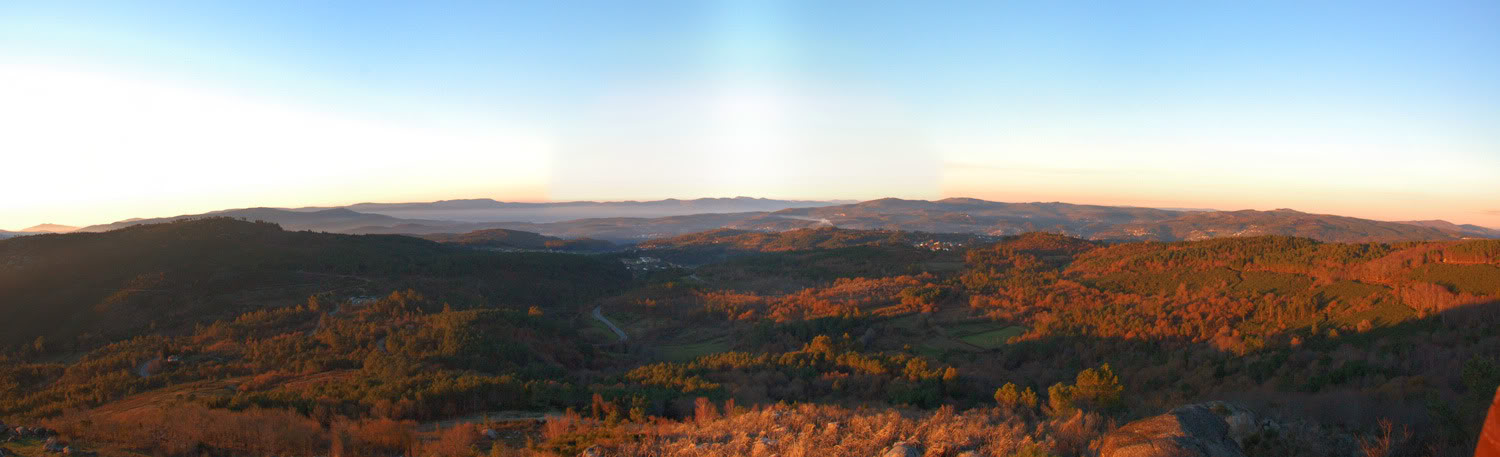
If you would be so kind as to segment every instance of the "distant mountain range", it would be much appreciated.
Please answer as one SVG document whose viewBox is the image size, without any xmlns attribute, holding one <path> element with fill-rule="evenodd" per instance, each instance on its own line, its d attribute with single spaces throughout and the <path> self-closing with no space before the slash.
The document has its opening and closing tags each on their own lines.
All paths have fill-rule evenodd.
<svg viewBox="0 0 1500 457">
<path fill-rule="evenodd" d="M 19 231 L 8 231 L 0 230 L 0 239 L 20 236 L 49 233 L 66 233 L 74 231 L 78 229 L 77 227 L 45 223 L 23 229 Z"/>
<path fill-rule="evenodd" d="M 802 208 L 854 203 L 853 201 L 814 201 L 780 200 L 744 197 L 729 198 L 704 198 L 687 200 L 671 199 L 652 201 L 594 202 L 586 201 L 540 203 L 504 202 L 488 199 L 449 200 L 426 203 L 362 203 L 340 207 L 361 213 L 378 214 L 401 218 L 438 220 L 464 222 L 522 222 L 545 223 L 591 218 L 606 218 L 629 217 L 650 218 L 715 213 L 732 213 L 774 211 L 791 208 Z M 302 208 L 297 211 L 312 211 L 330 208 Z"/>
<path fill-rule="evenodd" d="M 1289 210 L 1257 211 L 1174 210 L 1060 203 L 1010 203 L 961 198 L 932 201 L 889 198 L 853 203 L 753 199 L 743 198 L 726 199 L 670 200 L 647 202 L 572 202 L 547 204 L 498 202 L 491 200 L 460 200 L 429 203 L 361 204 L 335 208 L 248 208 L 166 218 L 136 219 L 78 229 L 84 232 L 107 231 L 127 226 L 209 216 L 221 216 L 278 223 L 285 229 L 357 234 L 409 234 L 446 242 L 501 248 L 531 249 L 539 243 L 583 238 L 629 243 L 719 229 L 765 232 L 824 227 L 864 230 L 890 230 L 987 235 L 1007 235 L 1038 231 L 1064 234 L 1088 239 L 1173 241 L 1232 236 L 1283 235 L 1342 242 L 1373 241 L 1446 240 L 1469 238 L 1500 238 L 1500 230 L 1438 221 L 1389 222 Z M 613 216 L 620 213 L 657 214 L 699 210 L 695 213 L 632 217 Z M 542 235 L 557 239 L 529 238 L 496 229 Z M 457 235 L 491 229 L 488 233 L 467 238 Z M 564 215 L 586 216 L 567 220 L 553 220 Z M 517 220 L 480 220 L 487 218 L 521 218 Z M 766 208 L 753 211 L 729 211 L 746 208 Z"/>
<path fill-rule="evenodd" d="M 45 223 L 30 227 L 21 230 L 21 232 L 34 233 L 66 233 L 74 231 L 78 229 L 77 227 L 55 224 Z"/>
<path fill-rule="evenodd" d="M 1423 221 L 1403 221 L 1400 223 L 1421 226 L 1435 229 L 1447 232 L 1460 233 L 1466 236 L 1484 238 L 1500 238 L 1500 230 L 1488 228 L 1470 224 L 1454 224 L 1450 222 L 1442 220 L 1427 220 Z"/>
</svg>

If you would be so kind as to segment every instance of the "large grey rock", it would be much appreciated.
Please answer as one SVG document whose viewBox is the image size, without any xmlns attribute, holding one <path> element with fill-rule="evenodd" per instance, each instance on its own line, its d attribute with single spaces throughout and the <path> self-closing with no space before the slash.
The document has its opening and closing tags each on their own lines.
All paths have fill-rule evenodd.
<svg viewBox="0 0 1500 457">
<path fill-rule="evenodd" d="M 1201 404 L 1226 422 L 1229 437 L 1242 447 L 1248 438 L 1260 433 L 1263 429 L 1266 422 L 1260 418 L 1252 411 L 1234 404 L 1220 401 L 1212 401 Z"/>
<path fill-rule="evenodd" d="M 1244 457 L 1243 451 L 1230 434 L 1230 428 L 1221 415 L 1215 412 L 1214 404 L 1196 404 L 1178 408 L 1168 413 L 1132 422 L 1106 435 L 1101 444 L 1099 457 Z"/>
</svg>

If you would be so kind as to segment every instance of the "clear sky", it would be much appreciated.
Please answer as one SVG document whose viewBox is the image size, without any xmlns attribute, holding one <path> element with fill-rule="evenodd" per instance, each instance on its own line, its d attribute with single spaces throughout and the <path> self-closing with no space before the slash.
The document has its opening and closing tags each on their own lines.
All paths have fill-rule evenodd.
<svg viewBox="0 0 1500 457">
<path fill-rule="evenodd" d="M 965 196 L 1004 201 L 1055 201 L 1165 207 L 1294 209 L 1390 220 L 1439 218 L 1500 228 L 1500 1 L 1165 1 L 1161 2 L 772 0 L 712 1 L 142 1 L 0 1 L 0 228 L 16 229 L 43 222 L 78 225 L 251 206 L 293 206 L 467 198 L 514 200 L 604 200 L 749 196 L 810 199 L 935 198 Z"/>
</svg>

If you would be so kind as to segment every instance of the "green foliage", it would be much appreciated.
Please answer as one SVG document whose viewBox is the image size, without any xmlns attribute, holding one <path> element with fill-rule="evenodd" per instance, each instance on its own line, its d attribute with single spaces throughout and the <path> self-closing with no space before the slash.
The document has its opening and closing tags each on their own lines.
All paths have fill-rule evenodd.
<svg viewBox="0 0 1500 457">
<path fill-rule="evenodd" d="M 1488 295 L 1500 295 L 1500 267 L 1484 264 L 1429 264 L 1415 270 L 1411 273 L 1411 279 L 1418 281 L 1440 284 L 1455 292 L 1465 293 L 1483 296 Z"/>
<path fill-rule="evenodd" d="M 1097 368 L 1085 369 L 1077 374 L 1072 392 L 1072 397 L 1075 402 L 1081 402 L 1092 408 L 1101 409 L 1118 408 L 1121 404 L 1121 395 L 1123 388 L 1118 378 L 1111 369 L 1110 365 L 1106 363 Z"/>
<path fill-rule="evenodd" d="M 1096 368 L 1090 368 L 1078 372 L 1072 385 L 1057 382 L 1048 388 L 1048 404 L 1050 412 L 1057 416 L 1065 416 L 1080 408 L 1088 410 L 1106 410 L 1119 408 L 1122 404 L 1123 387 L 1108 363 Z"/>
<path fill-rule="evenodd" d="M 1073 399 L 1074 391 L 1073 387 L 1060 382 L 1052 385 L 1047 389 L 1048 407 L 1049 412 L 1055 416 L 1062 417 L 1070 414 L 1077 408 Z"/>
<path fill-rule="evenodd" d="M 1467 240 L 1450 245 L 1444 249 L 1446 254 L 1454 261 L 1472 263 L 1500 263 L 1500 240 Z"/>
<path fill-rule="evenodd" d="M 1306 291 L 1312 283 L 1312 279 L 1304 275 L 1263 271 L 1246 271 L 1241 273 L 1238 281 L 1234 283 L 1232 290 L 1248 294 L 1254 298 L 1265 294 L 1292 295 Z"/>
<path fill-rule="evenodd" d="M 1038 401 L 1037 394 L 1029 386 L 1022 390 L 1014 383 L 1007 383 L 995 391 L 994 396 L 995 401 L 1000 407 L 1014 411 L 1017 410 L 1034 410 L 1038 405 Z"/>
</svg>

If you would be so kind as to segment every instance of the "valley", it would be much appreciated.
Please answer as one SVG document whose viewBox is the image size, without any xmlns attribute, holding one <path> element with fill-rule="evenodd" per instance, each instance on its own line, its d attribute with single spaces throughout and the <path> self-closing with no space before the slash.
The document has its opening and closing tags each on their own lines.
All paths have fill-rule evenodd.
<svg viewBox="0 0 1500 457">
<path fill-rule="evenodd" d="M 1463 449 L 1477 430 L 1484 398 L 1500 384 L 1495 316 L 1500 316 L 1500 240 L 1331 243 L 1278 235 L 1167 242 L 1099 241 L 1045 233 L 1000 236 L 827 228 L 766 232 L 720 229 L 587 253 L 544 252 L 547 236 L 501 231 L 477 239 L 531 244 L 529 248 L 503 249 L 390 235 L 348 235 L 285 231 L 273 224 L 210 218 L 136 226 L 109 232 L 23 237 L 0 242 L 7 291 L 0 299 L 6 342 L 0 360 L 0 417 L 8 423 L 45 424 L 79 447 L 109 455 L 182 454 L 188 442 L 221 453 L 319 454 L 338 447 L 379 455 L 479 451 L 499 453 L 682 452 L 697 456 L 768 452 L 812 438 L 851 450 L 897 447 L 1079 455 L 1127 422 L 1186 405 L 1228 400 L 1278 428 L 1250 432 L 1237 443 L 1250 455 L 1342 455 L 1390 422 L 1415 430 L 1402 446 Z M 845 434 L 876 420 L 897 424 L 944 423 L 973 435 Z M 766 415 L 848 424 L 824 438 L 781 436 Z M 660 268 L 628 271 L 624 259 L 661 258 Z M 261 439 L 227 432 L 233 427 L 259 428 Z M 732 444 L 714 440 L 715 427 L 728 427 Z M 54 289 L 50 277 L 66 277 L 75 287 Z M 57 314 L 37 314 L 38 302 Z"/>
</svg>

